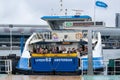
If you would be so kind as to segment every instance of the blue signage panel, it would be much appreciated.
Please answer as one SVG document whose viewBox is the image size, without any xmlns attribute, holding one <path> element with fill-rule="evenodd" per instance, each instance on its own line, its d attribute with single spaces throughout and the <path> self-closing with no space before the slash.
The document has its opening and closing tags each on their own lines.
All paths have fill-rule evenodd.
<svg viewBox="0 0 120 80">
<path fill-rule="evenodd" d="M 54 58 L 53 66 L 56 72 L 74 72 L 78 70 L 78 58 L 77 57 L 75 58 Z"/>
<path fill-rule="evenodd" d="M 50 71 L 49 72 L 53 71 L 57 71 L 68 72 L 72 71 L 72 72 L 77 70 L 78 68 L 78 58 L 76 57 L 72 58 L 74 57 L 68 58 L 62 58 L 64 57 L 57 58 L 53 57 L 49 58 L 44 58 L 46 57 L 41 58 L 37 57 L 33 57 L 32 59 L 31 57 L 31 63 L 32 71 L 38 71 L 39 73 L 39 71 L 43 72 L 47 71 L 46 72 Z"/>
<path fill-rule="evenodd" d="M 52 64 L 52 59 L 50 58 L 46 58 L 42 57 L 44 58 L 31 58 L 31 65 L 32 71 L 41 72 L 51 72 L 52 70 L 52 66 L 51 68 Z"/>
</svg>

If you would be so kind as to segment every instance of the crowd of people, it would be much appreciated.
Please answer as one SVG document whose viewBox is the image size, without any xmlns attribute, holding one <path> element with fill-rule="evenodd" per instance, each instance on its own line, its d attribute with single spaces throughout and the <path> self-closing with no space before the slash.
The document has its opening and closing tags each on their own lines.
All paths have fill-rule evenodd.
<svg viewBox="0 0 120 80">
<path fill-rule="evenodd" d="M 86 54 L 88 50 L 87 47 L 88 46 L 83 46 L 79 48 L 75 49 L 76 48 L 67 48 L 66 50 L 66 47 L 62 46 L 60 48 L 57 46 L 53 46 L 55 47 L 51 47 L 50 49 L 40 47 L 38 48 L 33 48 L 33 53 L 45 54 L 50 53 L 69 53 L 67 54 L 72 53 L 80 53 L 80 55 L 82 55 Z"/>
</svg>

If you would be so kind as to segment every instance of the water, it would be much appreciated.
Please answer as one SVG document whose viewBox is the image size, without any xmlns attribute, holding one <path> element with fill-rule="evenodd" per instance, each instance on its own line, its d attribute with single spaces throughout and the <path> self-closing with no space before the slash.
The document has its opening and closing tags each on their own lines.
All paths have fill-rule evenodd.
<svg viewBox="0 0 120 80">
<path fill-rule="evenodd" d="M 95 76 L 83 76 L 83 80 L 120 80 L 120 76 L 113 75 L 107 76 L 97 75 Z"/>
<path fill-rule="evenodd" d="M 4 75 L 2 74 L 2 76 L 0 76 L 0 80 L 82 80 L 80 76 L 57 76 L 57 75 L 54 76 L 52 74 L 51 76 L 46 76 L 46 75 Z M 1 75 L 1 74 L 0 74 Z"/>
<path fill-rule="evenodd" d="M 66 76 L 52 75 L 47 76 L 49 75 L 14 75 L 0 74 L 0 80 L 120 80 L 120 76 L 118 75 L 113 75 L 105 76 L 99 75 L 91 76 L 85 75 L 87 76 L 78 76 L 80 75 L 76 76 Z"/>
</svg>

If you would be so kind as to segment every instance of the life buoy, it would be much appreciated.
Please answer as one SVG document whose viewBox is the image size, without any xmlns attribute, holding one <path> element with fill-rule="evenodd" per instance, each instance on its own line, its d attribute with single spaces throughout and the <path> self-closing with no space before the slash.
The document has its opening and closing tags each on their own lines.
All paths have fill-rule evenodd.
<svg viewBox="0 0 120 80">
<path fill-rule="evenodd" d="M 76 33 L 75 36 L 76 39 L 81 39 L 83 37 L 82 33 Z"/>
<path fill-rule="evenodd" d="M 58 37 L 57 33 L 53 33 L 52 36 L 52 38 L 55 39 L 53 40 L 58 39 Z"/>
</svg>

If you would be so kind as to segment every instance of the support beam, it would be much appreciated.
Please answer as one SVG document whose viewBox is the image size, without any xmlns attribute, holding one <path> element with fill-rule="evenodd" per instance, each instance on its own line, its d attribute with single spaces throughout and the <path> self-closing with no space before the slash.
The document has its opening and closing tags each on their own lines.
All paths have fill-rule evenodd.
<svg viewBox="0 0 120 80">
<path fill-rule="evenodd" d="M 13 25 L 9 25 L 10 31 L 10 54 L 12 54 L 12 43 L 13 45 L 12 38 L 12 31 Z"/>
<path fill-rule="evenodd" d="M 90 28 L 88 31 L 88 69 L 87 74 L 89 75 L 93 75 L 93 64 L 92 57 L 93 59 L 92 48 L 92 30 Z"/>
</svg>

